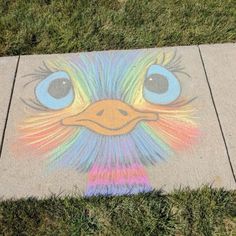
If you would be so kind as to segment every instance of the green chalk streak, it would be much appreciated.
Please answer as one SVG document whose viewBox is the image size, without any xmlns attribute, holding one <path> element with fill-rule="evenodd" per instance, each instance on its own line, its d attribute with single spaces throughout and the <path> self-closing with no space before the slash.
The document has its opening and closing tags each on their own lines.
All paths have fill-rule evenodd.
<svg viewBox="0 0 236 236">
<path fill-rule="evenodd" d="M 51 152 L 47 155 L 50 157 L 48 161 L 48 165 L 49 164 L 60 159 L 61 158 L 63 153 L 66 151 L 75 143 L 80 131 L 79 130 L 75 132 L 67 141 L 56 148 Z"/>
<path fill-rule="evenodd" d="M 172 152 L 170 148 L 164 141 L 160 139 L 160 136 L 159 138 L 157 133 L 156 135 L 156 131 L 155 131 L 147 124 L 143 122 L 139 124 L 141 125 L 140 126 L 148 133 L 163 150 L 165 150 L 167 154 L 172 154 Z"/>
</svg>

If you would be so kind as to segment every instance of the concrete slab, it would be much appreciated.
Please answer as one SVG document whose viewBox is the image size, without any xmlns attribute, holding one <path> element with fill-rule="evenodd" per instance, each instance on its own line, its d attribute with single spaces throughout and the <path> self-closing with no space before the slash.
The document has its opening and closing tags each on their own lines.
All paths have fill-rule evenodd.
<svg viewBox="0 0 236 236">
<path fill-rule="evenodd" d="M 0 141 L 1 143 L 4 128 L 7 115 L 8 106 L 10 98 L 11 92 L 12 87 L 14 79 L 16 69 L 18 57 L 0 57 L 0 83 L 1 81 L 0 92 L 1 96 L 0 101 Z M 1 145 L 0 143 L 0 147 L 1 149 Z"/>
<path fill-rule="evenodd" d="M 227 157 L 226 152 L 207 84 L 198 49 L 197 47 L 179 47 L 173 48 L 99 52 L 61 55 L 22 56 L 20 63 L 2 158 L 0 162 L 0 192 L 2 197 L 48 196 L 52 193 L 57 194 L 79 193 L 88 196 L 99 194 L 109 195 L 132 194 L 157 188 L 164 188 L 167 192 L 182 186 L 198 187 L 207 183 L 217 187 L 236 188 Z"/>
<path fill-rule="evenodd" d="M 226 142 L 229 153 L 231 163 L 236 175 L 236 128 L 235 124 L 236 110 L 236 92 L 236 44 L 219 44 L 217 45 L 201 45 L 200 48 L 201 52 L 204 62 L 212 92 L 222 127 Z"/>
</svg>

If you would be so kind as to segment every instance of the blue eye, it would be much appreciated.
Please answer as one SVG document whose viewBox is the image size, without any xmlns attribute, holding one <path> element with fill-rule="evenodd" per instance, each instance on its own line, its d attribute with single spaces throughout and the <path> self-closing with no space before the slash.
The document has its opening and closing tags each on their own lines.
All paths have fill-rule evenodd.
<svg viewBox="0 0 236 236">
<path fill-rule="evenodd" d="M 50 109 L 56 110 L 64 108 L 70 105 L 72 102 L 74 98 L 74 94 L 70 78 L 68 74 L 66 72 L 62 71 L 58 71 L 50 75 L 45 79 L 38 84 L 35 89 L 35 94 L 39 102 L 44 106 Z"/>
<path fill-rule="evenodd" d="M 147 101 L 151 103 L 163 105 L 168 104 L 172 102 L 178 98 L 181 92 L 181 89 L 180 84 L 178 80 L 173 73 L 172 73 L 163 67 L 159 65 L 153 65 L 149 67 L 144 83 L 143 88 L 143 93 L 144 97 Z"/>
</svg>

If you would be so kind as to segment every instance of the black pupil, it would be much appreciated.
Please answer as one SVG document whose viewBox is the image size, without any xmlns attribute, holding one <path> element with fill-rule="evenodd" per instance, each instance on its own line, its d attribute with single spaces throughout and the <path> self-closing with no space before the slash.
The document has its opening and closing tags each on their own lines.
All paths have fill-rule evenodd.
<svg viewBox="0 0 236 236">
<path fill-rule="evenodd" d="M 51 82 L 48 88 L 48 93 L 53 97 L 57 99 L 59 99 L 65 97 L 69 92 L 72 86 L 70 80 L 64 78 L 60 78 Z"/>
<path fill-rule="evenodd" d="M 152 92 L 160 94 L 165 93 L 168 89 L 168 81 L 165 76 L 158 74 L 153 74 L 155 75 L 150 75 L 150 76 L 146 78 L 144 84 L 145 88 Z"/>
</svg>

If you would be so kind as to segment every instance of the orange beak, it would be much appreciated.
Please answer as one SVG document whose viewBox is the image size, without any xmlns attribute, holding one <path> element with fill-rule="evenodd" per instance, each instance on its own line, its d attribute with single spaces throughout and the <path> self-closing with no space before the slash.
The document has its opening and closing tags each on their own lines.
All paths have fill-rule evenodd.
<svg viewBox="0 0 236 236">
<path fill-rule="evenodd" d="M 120 135 L 128 133 L 135 127 L 138 122 L 145 120 L 149 121 L 153 121 L 158 119 L 158 115 L 155 113 L 139 111 L 135 109 L 129 105 L 119 100 L 102 100 L 89 105 L 85 110 L 78 114 L 70 117 L 64 118 L 61 123 L 66 126 L 82 126 L 86 127 L 95 132 L 103 135 L 107 135 L 111 136 L 116 135 Z"/>
</svg>

